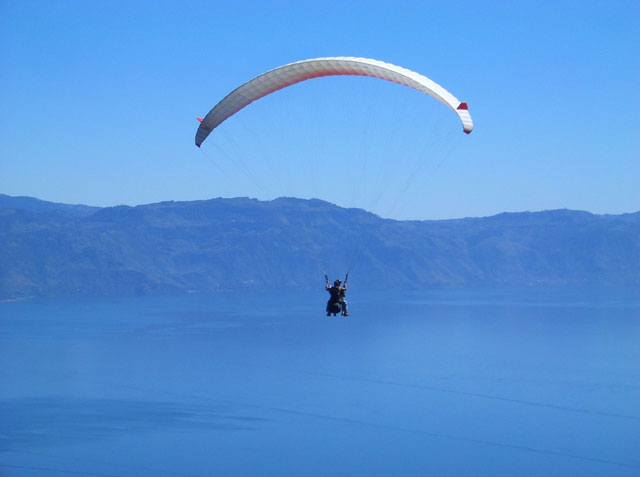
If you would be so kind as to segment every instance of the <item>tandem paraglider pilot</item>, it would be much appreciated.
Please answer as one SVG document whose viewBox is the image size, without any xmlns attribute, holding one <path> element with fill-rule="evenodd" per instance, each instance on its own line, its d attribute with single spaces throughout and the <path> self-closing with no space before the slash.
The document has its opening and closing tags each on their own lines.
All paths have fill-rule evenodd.
<svg viewBox="0 0 640 477">
<path fill-rule="evenodd" d="M 341 280 L 336 280 L 331 287 L 327 278 L 326 283 L 326 289 L 331 295 L 326 307 L 327 316 L 335 315 L 340 312 L 344 316 L 349 316 L 347 308 L 346 294 L 347 286 L 346 279 L 344 285 L 341 285 Z"/>
</svg>

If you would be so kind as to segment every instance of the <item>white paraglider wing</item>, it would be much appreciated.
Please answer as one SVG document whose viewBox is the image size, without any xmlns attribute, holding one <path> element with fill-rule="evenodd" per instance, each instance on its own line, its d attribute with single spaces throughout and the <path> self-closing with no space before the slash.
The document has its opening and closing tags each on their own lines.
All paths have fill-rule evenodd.
<svg viewBox="0 0 640 477">
<path fill-rule="evenodd" d="M 473 122 L 465 102 L 461 102 L 441 86 L 424 76 L 404 68 L 372 59 L 348 57 L 328 57 L 301 61 L 282 66 L 258 76 L 234 90 L 218 103 L 201 122 L 196 135 L 196 145 L 199 147 L 212 131 L 224 121 L 249 104 L 271 93 L 286 87 L 313 78 L 340 75 L 354 75 L 374 77 L 390 81 L 414 88 L 431 96 L 453 110 L 461 120 L 464 132 L 468 134 L 473 130 Z"/>
</svg>

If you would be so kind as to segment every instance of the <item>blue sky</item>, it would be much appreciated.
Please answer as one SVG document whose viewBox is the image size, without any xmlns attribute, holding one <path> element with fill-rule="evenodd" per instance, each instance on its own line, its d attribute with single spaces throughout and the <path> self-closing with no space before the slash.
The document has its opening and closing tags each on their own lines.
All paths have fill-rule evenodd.
<svg viewBox="0 0 640 477">
<path fill-rule="evenodd" d="M 640 41 L 640 3 L 608 1 L 488 2 L 233 2 L 17 1 L 0 0 L 0 94 L 0 193 L 34 196 L 45 200 L 106 206 L 229 196 L 269 198 L 279 195 L 316 196 L 347 206 L 361 206 L 389 216 L 404 218 L 445 218 L 492 215 L 499 212 L 567 208 L 603 213 L 620 213 L 640 210 L 640 139 L 636 129 L 640 62 L 636 49 Z M 193 145 L 198 115 L 202 116 L 233 88 L 266 70 L 293 61 L 321 56 L 363 56 L 398 64 L 431 77 L 469 105 L 477 128 L 470 136 L 449 134 L 448 127 L 460 131 L 443 106 L 432 114 L 448 116 L 436 125 L 420 114 L 433 108 L 417 92 L 394 85 L 320 79 L 296 86 L 248 107 L 220 131 L 219 143 L 202 152 Z M 373 181 L 345 166 L 335 173 L 323 152 L 347 164 L 357 146 L 359 154 L 374 157 L 367 167 L 378 174 Z M 386 159 L 400 148 L 403 155 L 425 159 L 426 166 L 415 176 Z M 379 179 L 404 172 L 412 181 L 406 189 L 399 178 L 378 203 Z M 446 148 L 423 145 L 426 132 L 434 129 L 448 142 Z M 245 157 L 250 174 L 238 172 L 237 157 Z M 353 190 L 369 186 L 366 200 Z M 264 163 L 275 176 L 267 178 Z"/>
</svg>

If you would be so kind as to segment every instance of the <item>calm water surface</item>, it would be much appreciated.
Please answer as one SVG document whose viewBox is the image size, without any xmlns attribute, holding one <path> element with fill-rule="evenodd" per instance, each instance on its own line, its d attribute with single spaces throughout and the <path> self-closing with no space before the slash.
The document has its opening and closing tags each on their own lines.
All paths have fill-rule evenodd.
<svg viewBox="0 0 640 477">
<path fill-rule="evenodd" d="M 310 293 L 230 294 L 203 296 L 68 300 L 58 299 L 0 304 L 0 476 L 79 475 L 120 476 L 295 475 L 503 475 L 640 476 L 640 292 L 618 290 L 476 290 L 381 294 L 356 291 L 349 295 L 352 317 L 324 317 L 325 292 Z"/>
</svg>

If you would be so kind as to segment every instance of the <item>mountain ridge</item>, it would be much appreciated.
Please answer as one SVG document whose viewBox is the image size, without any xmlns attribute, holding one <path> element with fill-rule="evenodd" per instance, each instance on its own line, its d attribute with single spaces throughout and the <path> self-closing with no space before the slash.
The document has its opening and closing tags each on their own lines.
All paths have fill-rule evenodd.
<svg viewBox="0 0 640 477">
<path fill-rule="evenodd" d="M 351 286 L 384 289 L 416 289 L 481 286 L 634 286 L 640 284 L 640 212 L 616 215 L 562 209 L 537 212 L 507 212 L 488 217 L 414 221 L 386 219 L 361 209 L 347 209 L 316 199 L 279 198 L 268 202 L 247 198 L 170 201 L 144 205 L 95 208 L 0 196 L 0 299 L 40 296 L 132 295 L 174 293 L 209 293 L 225 290 L 260 289 L 302 289 L 322 286 L 322 272 L 341 275 L 351 268 Z"/>
</svg>

